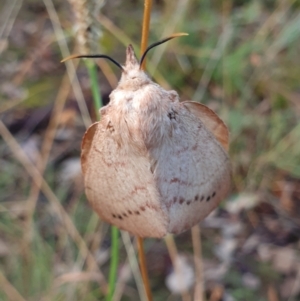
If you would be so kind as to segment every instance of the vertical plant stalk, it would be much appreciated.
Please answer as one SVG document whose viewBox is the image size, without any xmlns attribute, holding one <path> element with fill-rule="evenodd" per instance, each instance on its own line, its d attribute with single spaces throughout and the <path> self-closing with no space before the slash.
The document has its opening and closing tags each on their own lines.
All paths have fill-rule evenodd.
<svg viewBox="0 0 300 301">
<path fill-rule="evenodd" d="M 146 259 L 143 244 L 143 238 L 138 237 L 137 240 L 138 251 L 140 268 L 141 269 L 141 273 L 145 289 L 148 301 L 152 301 L 153 300 L 150 285 L 147 268 L 146 261 Z"/>
<path fill-rule="evenodd" d="M 191 230 L 193 247 L 194 259 L 196 278 L 195 282 L 194 295 L 194 300 L 204 301 L 204 287 L 203 282 L 204 284 L 203 275 L 203 270 L 201 244 L 201 235 L 200 226 L 196 224 Z"/>
<path fill-rule="evenodd" d="M 111 238 L 112 242 L 111 249 L 111 258 L 109 276 L 109 284 L 108 293 L 106 296 L 106 301 L 111 301 L 113 297 L 115 291 L 117 275 L 117 271 L 119 258 L 119 239 L 118 241 L 119 235 L 119 231 L 117 227 L 115 226 L 111 226 Z"/>
<path fill-rule="evenodd" d="M 153 300 L 150 285 L 147 268 L 145 254 L 143 244 L 143 238 L 138 237 L 137 240 L 138 248 L 138 252 L 140 267 L 144 285 L 148 301 L 152 301 Z M 143 25 L 142 29 L 141 48 L 141 54 L 142 52 L 143 54 L 147 47 L 148 41 L 150 22 L 152 4 L 152 0 L 145 0 L 144 3 L 144 8 Z M 142 65 L 140 69 L 144 70 L 146 65 L 146 60 L 145 59 Z"/>
<path fill-rule="evenodd" d="M 144 3 L 144 9 L 143 24 L 142 29 L 141 48 L 141 54 L 143 54 L 147 47 L 148 41 L 149 31 L 151 14 L 152 2 L 152 0 L 145 0 Z M 146 65 L 146 59 L 145 59 L 141 67 L 142 70 L 144 70 Z"/>
</svg>

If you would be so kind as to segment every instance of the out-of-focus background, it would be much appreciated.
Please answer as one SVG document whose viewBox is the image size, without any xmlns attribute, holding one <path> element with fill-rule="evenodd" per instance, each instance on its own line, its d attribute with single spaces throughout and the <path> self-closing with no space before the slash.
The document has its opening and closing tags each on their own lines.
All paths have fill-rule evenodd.
<svg viewBox="0 0 300 301">
<path fill-rule="evenodd" d="M 300 66 L 300 0 L 265 0 L 261 1 L 231 0 L 188 0 L 168 1 L 156 0 L 153 4 L 149 43 L 154 42 L 175 32 L 188 32 L 190 36 L 177 39 L 153 49 L 148 56 L 148 72 L 163 87 L 177 90 L 182 99 L 200 101 L 216 111 L 230 128 L 230 152 L 233 180 L 232 194 L 201 225 L 202 248 L 204 273 L 206 298 L 211 301 L 252 300 L 259 301 L 300 300 Z M 103 300 L 103 289 L 108 278 L 110 241 L 109 225 L 101 222 L 88 205 L 84 194 L 79 160 L 81 139 L 87 126 L 96 119 L 91 96 L 90 82 L 85 64 L 78 60 L 61 65 L 60 60 L 72 53 L 87 51 L 107 54 L 124 63 L 126 46 L 132 42 L 138 55 L 143 14 L 143 0 L 120 1 L 54 0 L 2 0 L 0 6 L 0 300 L 87 301 Z M 145 246 L 154 300 L 181 300 L 180 287 L 193 291 L 195 275 L 191 233 L 189 231 L 175 237 L 185 281 L 176 279 L 164 240 L 146 239 Z M 120 238 L 120 256 L 116 300 L 140 300 L 135 277 L 134 260 L 129 237 L 123 234 Z M 116 85 L 121 71 L 105 60 L 97 60 L 99 83 L 104 104 L 108 102 L 108 94 Z"/>
</svg>

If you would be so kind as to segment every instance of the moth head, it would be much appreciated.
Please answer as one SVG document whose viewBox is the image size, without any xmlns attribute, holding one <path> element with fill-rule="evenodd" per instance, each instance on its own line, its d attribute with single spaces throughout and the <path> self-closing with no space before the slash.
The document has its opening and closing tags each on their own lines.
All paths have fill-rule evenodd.
<svg viewBox="0 0 300 301">
<path fill-rule="evenodd" d="M 150 83 L 150 80 L 146 73 L 141 69 L 140 63 L 137 58 L 133 49 L 132 45 L 129 45 L 126 50 L 126 61 L 124 67 L 123 65 L 123 70 L 121 78 L 119 82 L 118 88 L 120 89 L 129 90 L 136 90 L 140 88 L 142 86 L 148 83 Z"/>
</svg>

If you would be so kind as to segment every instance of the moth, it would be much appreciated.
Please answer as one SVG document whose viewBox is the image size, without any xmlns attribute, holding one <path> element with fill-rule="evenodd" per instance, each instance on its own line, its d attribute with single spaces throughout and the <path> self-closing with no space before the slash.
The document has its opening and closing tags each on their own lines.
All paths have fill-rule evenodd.
<svg viewBox="0 0 300 301">
<path fill-rule="evenodd" d="M 126 61 L 124 66 L 105 55 L 72 56 L 76 57 L 106 57 L 122 69 L 122 75 L 117 87 L 110 95 L 110 101 L 108 105 L 100 109 L 101 119 L 89 128 L 83 138 L 81 160 L 86 195 L 93 208 L 103 220 L 140 237 L 162 237 L 169 233 L 178 234 L 190 228 L 205 218 L 229 192 L 231 179 L 230 163 L 228 155 L 228 130 L 223 121 L 209 108 L 199 103 L 191 101 L 181 102 L 176 91 L 167 91 L 151 80 L 141 68 L 144 59 L 149 50 L 179 35 L 176 34 L 148 47 L 139 62 L 130 44 L 126 51 Z"/>
</svg>

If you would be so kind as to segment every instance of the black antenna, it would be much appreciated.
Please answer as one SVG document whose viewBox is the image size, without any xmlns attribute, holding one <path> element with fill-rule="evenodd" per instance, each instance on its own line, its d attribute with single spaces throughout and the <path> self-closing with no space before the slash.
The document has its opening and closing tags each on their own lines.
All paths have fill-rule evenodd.
<svg viewBox="0 0 300 301">
<path fill-rule="evenodd" d="M 106 55 L 98 54 L 94 54 L 96 55 L 72 55 L 60 61 L 63 62 L 64 62 L 71 59 L 80 58 L 105 58 L 109 60 L 119 67 L 120 69 L 124 71 L 122 65 L 112 58 L 110 56 Z"/>
<path fill-rule="evenodd" d="M 177 37 L 189 35 L 186 33 L 177 33 L 175 34 L 174 34 L 169 37 L 165 38 L 162 40 L 152 44 L 146 49 L 142 56 L 140 60 L 140 69 L 142 65 L 147 53 L 153 48 L 170 40 Z"/>
</svg>

